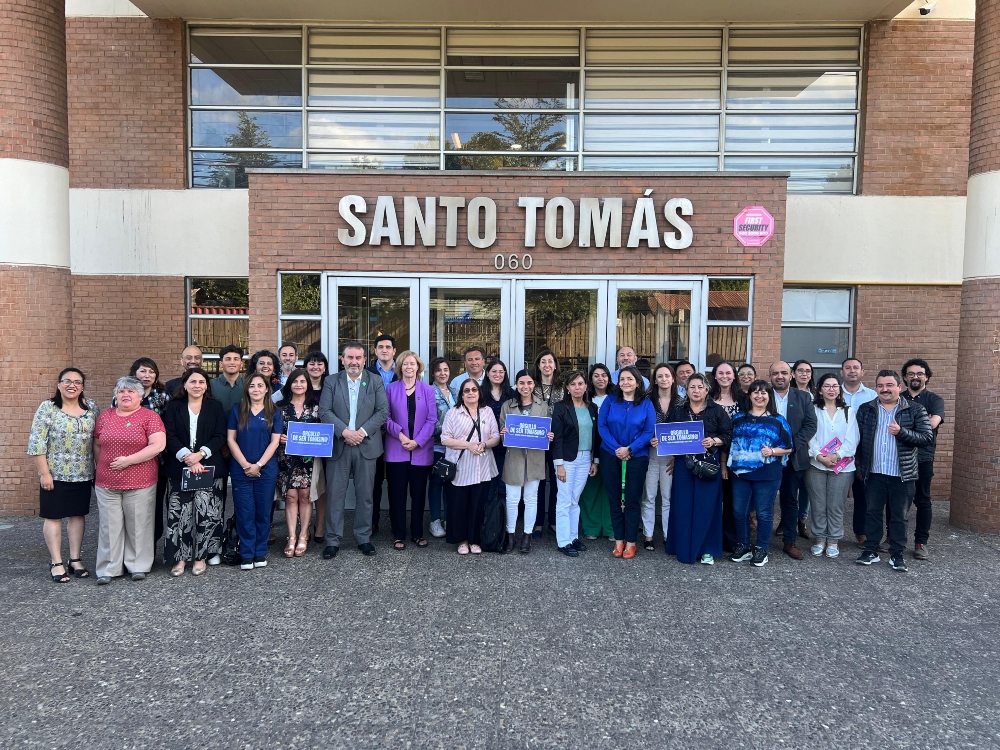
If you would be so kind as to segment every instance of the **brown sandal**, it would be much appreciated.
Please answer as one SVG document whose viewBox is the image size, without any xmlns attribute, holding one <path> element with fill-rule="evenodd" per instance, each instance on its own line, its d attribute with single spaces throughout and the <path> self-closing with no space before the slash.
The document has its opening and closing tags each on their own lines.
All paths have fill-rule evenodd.
<svg viewBox="0 0 1000 750">
<path fill-rule="evenodd" d="M 286 558 L 290 558 L 294 556 L 295 550 L 295 536 L 289 536 L 288 542 L 285 548 L 283 553 Z"/>
<path fill-rule="evenodd" d="M 295 557 L 301 557 L 306 554 L 308 545 L 308 532 L 300 534 L 297 544 L 296 544 L 294 553 Z"/>
</svg>

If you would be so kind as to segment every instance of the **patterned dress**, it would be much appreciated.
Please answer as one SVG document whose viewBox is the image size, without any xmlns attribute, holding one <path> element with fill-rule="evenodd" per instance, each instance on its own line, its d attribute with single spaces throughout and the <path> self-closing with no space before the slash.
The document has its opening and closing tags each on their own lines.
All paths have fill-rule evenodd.
<svg viewBox="0 0 1000 750">
<path fill-rule="evenodd" d="M 45 455 L 54 481 L 71 482 L 91 482 L 94 478 L 93 435 L 99 410 L 94 402 L 86 399 L 87 410 L 79 417 L 67 415 L 50 400 L 43 401 L 35 413 L 30 433 L 28 455 Z"/>
<path fill-rule="evenodd" d="M 280 445 L 278 451 L 279 466 L 278 491 L 283 498 L 289 489 L 309 489 L 311 485 L 314 459 L 309 456 L 290 455 L 286 454 L 284 445 Z M 280 410 L 286 424 L 291 422 L 316 423 L 320 422 L 319 413 L 319 407 L 317 403 L 306 403 L 301 412 L 297 412 L 295 407 L 292 403 L 282 404 Z"/>
</svg>

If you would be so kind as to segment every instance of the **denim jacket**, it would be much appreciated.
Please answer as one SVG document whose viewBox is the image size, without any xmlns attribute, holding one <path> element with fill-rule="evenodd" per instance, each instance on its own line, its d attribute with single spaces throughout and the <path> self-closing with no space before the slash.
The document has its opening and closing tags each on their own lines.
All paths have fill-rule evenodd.
<svg viewBox="0 0 1000 750">
<path fill-rule="evenodd" d="M 437 419 L 433 435 L 434 445 L 434 450 L 443 453 L 445 449 L 441 442 L 441 435 L 444 418 L 446 414 L 455 404 L 455 399 L 449 389 L 447 398 L 435 382 L 432 386 L 435 396 L 437 415 Z"/>
</svg>

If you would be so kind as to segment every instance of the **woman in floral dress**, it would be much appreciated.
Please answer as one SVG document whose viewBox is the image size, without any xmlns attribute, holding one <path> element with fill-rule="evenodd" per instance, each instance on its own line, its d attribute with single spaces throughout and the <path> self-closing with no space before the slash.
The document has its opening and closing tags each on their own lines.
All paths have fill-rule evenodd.
<svg viewBox="0 0 1000 750">
<path fill-rule="evenodd" d="M 283 554 L 287 557 L 306 555 L 309 536 L 309 525 L 312 510 L 310 492 L 313 473 L 313 456 L 286 455 L 287 435 L 281 435 L 278 453 L 279 463 L 278 491 L 285 500 L 286 523 L 288 528 L 288 541 Z M 297 368 L 290 374 L 282 391 L 283 397 L 280 404 L 280 410 L 286 424 L 293 422 L 319 423 L 318 395 L 313 389 L 309 375 L 305 369 Z"/>
</svg>

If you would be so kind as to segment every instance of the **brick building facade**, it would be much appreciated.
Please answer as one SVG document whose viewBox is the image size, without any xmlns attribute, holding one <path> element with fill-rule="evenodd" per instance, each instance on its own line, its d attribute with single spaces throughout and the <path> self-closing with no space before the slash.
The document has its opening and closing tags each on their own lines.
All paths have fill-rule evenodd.
<svg viewBox="0 0 1000 750">
<path fill-rule="evenodd" d="M 407 172 L 251 171 L 248 191 L 195 190 L 195 160 L 200 157 L 192 116 L 190 30 L 205 23 L 165 16 L 156 0 L 135 3 L 126 14 L 93 0 L 74 6 L 89 9 L 64 20 L 62 3 L 15 0 L 0 4 L 0 30 L 10 53 L 0 55 L 0 73 L 17 84 L 2 91 L 0 169 L 22 181 L 12 195 L 26 194 L 36 207 L 0 215 L 22 240 L 0 249 L 5 386 L 20 396 L 6 423 L 9 434 L 25 436 L 36 403 L 50 394 L 56 371 L 70 361 L 88 373 L 88 390 L 106 404 L 108 388 L 136 356 L 152 356 L 170 378 L 192 330 L 189 278 L 248 278 L 250 348 L 277 344 L 279 273 L 458 275 L 499 277 L 490 263 L 496 252 L 525 252 L 518 196 L 622 196 L 627 227 L 636 198 L 651 187 L 655 198 L 688 197 L 694 205 L 692 246 L 684 250 L 549 248 L 539 238 L 531 271 L 505 272 L 504 278 L 637 275 L 736 276 L 754 279 L 750 358 L 759 368 L 782 355 L 782 288 L 850 290 L 850 352 L 865 361 L 869 384 L 880 367 L 898 368 L 911 356 L 924 356 L 935 370 L 931 388 L 945 397 L 948 416 L 939 439 L 934 495 L 983 498 L 997 487 L 997 464 L 980 456 L 1000 429 L 996 397 L 988 392 L 956 403 L 955 395 L 966 391 L 965 373 L 997 370 L 997 240 L 980 217 L 995 203 L 992 177 L 999 169 L 996 4 L 980 1 L 975 19 L 937 11 L 926 17 L 899 1 L 898 16 L 804 20 L 818 28 L 856 26 L 861 40 L 854 187 L 844 195 L 786 196 L 785 177 L 730 171 L 716 174 Z M 340 197 L 361 194 L 372 208 L 378 196 L 488 196 L 497 201 L 500 219 L 496 246 L 480 251 L 461 238 L 457 246 L 346 248 L 337 241 Z M 33 470 L 20 439 L 4 449 L 0 513 L 37 512 Z M 732 217 L 746 205 L 766 205 L 775 217 L 776 234 L 764 248 L 745 248 L 732 237 Z M 1000 507 L 982 499 L 953 503 L 952 521 L 975 528 L 1000 530 Z M 230 35 L 247 28 L 296 27 L 296 18 L 244 20 L 234 27 L 218 3 L 218 25 Z M 48 353 L 24 379 L 21 352 L 27 349 Z M 327 19 L 321 25 L 369 24 L 376 19 Z M 912 228 L 931 217 L 923 240 L 912 241 Z M 639 26 L 665 25 L 662 19 L 625 19 Z M 788 21 L 773 17 L 765 22 L 786 34 Z M 725 39 L 742 27 L 719 20 Z M 897 227 L 878 226 L 883 215 L 899 222 Z M 211 2 L 197 16 L 213 18 Z M 427 20 L 448 27 L 447 17 Z"/>
</svg>

